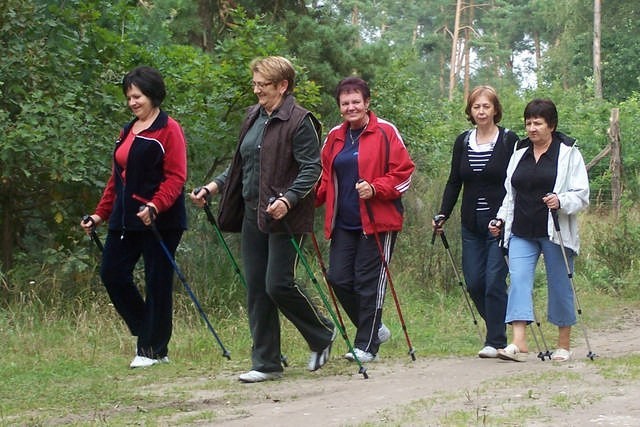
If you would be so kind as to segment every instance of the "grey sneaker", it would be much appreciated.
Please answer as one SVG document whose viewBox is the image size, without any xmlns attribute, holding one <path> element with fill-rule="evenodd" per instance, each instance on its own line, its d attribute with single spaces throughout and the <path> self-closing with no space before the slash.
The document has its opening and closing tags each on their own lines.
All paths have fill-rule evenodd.
<svg viewBox="0 0 640 427">
<path fill-rule="evenodd" d="M 321 368 L 328 361 L 333 343 L 336 337 L 337 333 L 337 328 L 334 328 L 332 336 L 328 346 L 324 348 L 321 352 L 311 352 L 309 359 L 308 366 L 308 371 L 315 371 Z"/>
<path fill-rule="evenodd" d="M 281 378 L 282 374 L 281 372 L 263 372 L 252 370 L 245 373 L 239 375 L 238 379 L 242 382 L 247 383 L 254 383 L 272 380 L 275 380 Z"/>
<path fill-rule="evenodd" d="M 350 361 L 355 361 L 357 356 L 357 359 L 362 363 L 373 362 L 377 360 L 377 355 L 373 355 L 373 354 L 362 350 L 358 348 L 354 348 L 354 352 L 353 353 L 349 352 L 344 355 L 344 358 Z"/>
<path fill-rule="evenodd" d="M 378 339 L 380 344 L 387 342 L 391 337 L 391 332 L 387 326 L 382 323 L 378 331 Z"/>
</svg>

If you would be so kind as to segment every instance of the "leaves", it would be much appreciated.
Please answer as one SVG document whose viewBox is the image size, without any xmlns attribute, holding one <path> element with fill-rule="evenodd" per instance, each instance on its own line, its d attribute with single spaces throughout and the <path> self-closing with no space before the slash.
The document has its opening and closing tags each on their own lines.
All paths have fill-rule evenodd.
<svg viewBox="0 0 640 427">
<path fill-rule="evenodd" d="M 39 257 L 43 247 L 73 249 L 76 219 L 94 208 L 110 172 L 113 143 L 121 126 L 132 118 L 123 99 L 120 83 L 125 72 L 140 64 L 152 65 L 163 73 L 169 93 L 162 107 L 182 124 L 188 140 L 189 185 L 199 185 L 226 166 L 237 140 L 238 129 L 246 107 L 256 101 L 249 87 L 249 63 L 254 57 L 275 54 L 291 57 L 298 74 L 295 97 L 321 119 L 326 129 L 341 121 L 332 92 L 340 79 L 353 73 L 364 77 L 372 88 L 372 109 L 398 126 L 423 174 L 440 175 L 442 164 L 448 164 L 452 139 L 468 125 L 463 114 L 462 88 L 457 88 L 454 102 L 444 102 L 454 5 L 452 1 L 400 2 L 392 0 L 315 2 L 315 9 L 298 0 L 273 2 L 237 1 L 238 9 L 227 9 L 228 2 L 193 2 L 185 0 L 128 1 L 68 0 L 63 2 L 6 0 L 0 3 L 0 42 L 0 128 L 0 192 L 1 258 L 6 268 L 17 248 Z M 498 89 L 505 112 L 502 124 L 523 135 L 521 112 L 527 100 L 535 96 L 550 96 L 560 108 L 560 128 L 578 139 L 585 158 L 590 160 L 606 143 L 609 109 L 620 102 L 625 173 L 626 197 L 636 201 L 640 192 L 638 149 L 627 141 L 640 130 L 637 123 L 640 83 L 637 77 L 640 49 L 636 39 L 639 9 L 631 2 L 613 0 L 603 5 L 603 77 L 606 102 L 590 98 L 591 0 L 498 0 L 488 3 L 474 2 L 471 46 L 475 56 L 469 84 L 492 84 Z M 543 62 L 534 64 L 540 88 L 528 91 L 519 88 L 512 62 L 514 56 L 532 49 L 539 41 Z M 605 164 L 591 172 L 593 194 L 607 189 L 608 178 Z"/>
</svg>

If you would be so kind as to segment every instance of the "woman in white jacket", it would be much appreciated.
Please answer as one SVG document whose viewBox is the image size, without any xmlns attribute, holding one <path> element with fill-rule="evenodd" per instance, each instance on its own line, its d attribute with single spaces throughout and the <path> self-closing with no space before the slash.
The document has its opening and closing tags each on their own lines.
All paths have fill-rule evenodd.
<svg viewBox="0 0 640 427">
<path fill-rule="evenodd" d="M 552 101 L 547 99 L 535 99 L 525 106 L 524 116 L 527 138 L 520 143 L 510 160 L 505 181 L 506 195 L 494 221 L 489 226 L 490 232 L 497 237 L 504 228 L 504 239 L 509 251 L 511 285 L 509 291 L 505 322 L 512 325 L 513 341 L 506 348 L 498 350 L 498 357 L 504 360 L 525 361 L 528 354 L 525 326 L 535 320 L 533 308 L 533 288 L 536 265 L 541 252 L 544 256 L 548 290 L 547 319 L 559 328 L 557 347 L 550 358 L 556 361 L 566 361 L 571 358 L 570 345 L 571 326 L 576 323 L 573 289 L 565 266 L 558 235 L 555 231 L 551 211 L 557 211 L 564 245 L 571 270 L 573 270 L 573 260 L 579 249 L 577 213 L 589 205 L 589 188 L 588 177 L 584 161 L 573 139 L 557 131 L 558 116 L 556 107 Z"/>
</svg>

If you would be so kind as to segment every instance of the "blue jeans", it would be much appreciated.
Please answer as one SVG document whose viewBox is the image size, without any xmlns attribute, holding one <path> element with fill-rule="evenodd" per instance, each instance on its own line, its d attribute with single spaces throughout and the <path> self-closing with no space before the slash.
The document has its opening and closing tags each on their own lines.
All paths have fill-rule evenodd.
<svg viewBox="0 0 640 427">
<path fill-rule="evenodd" d="M 488 231 L 487 225 L 491 219 L 488 214 L 478 213 L 476 221 L 476 230 L 470 230 L 462 225 L 462 257 L 463 273 L 468 291 L 480 315 L 484 319 L 487 331 L 485 345 L 491 346 L 495 348 L 505 348 L 507 340 L 505 318 L 507 299 L 507 291 L 506 278 L 508 271 L 503 252 L 496 239 Z"/>
<path fill-rule="evenodd" d="M 506 322 L 521 321 L 531 322 L 535 320 L 533 305 L 533 290 L 536 266 L 540 255 L 542 252 L 546 270 L 548 294 L 547 313 L 547 321 L 559 327 L 570 326 L 576 323 L 576 317 L 573 291 L 560 246 L 550 241 L 547 237 L 539 238 L 523 238 L 513 235 L 509 242 L 509 251 L 511 284 L 508 298 Z M 573 273 L 573 265 L 574 255 L 573 250 L 566 249 L 570 269 Z"/>
</svg>

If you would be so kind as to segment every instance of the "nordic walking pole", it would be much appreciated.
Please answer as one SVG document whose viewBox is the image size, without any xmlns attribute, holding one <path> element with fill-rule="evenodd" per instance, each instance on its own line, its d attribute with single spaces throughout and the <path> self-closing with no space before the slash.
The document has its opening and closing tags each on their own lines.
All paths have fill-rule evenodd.
<svg viewBox="0 0 640 427">
<path fill-rule="evenodd" d="M 540 323 L 537 319 L 535 312 L 535 306 L 534 308 L 534 321 L 538 328 L 540 335 L 542 341 L 545 348 L 544 352 L 542 351 L 535 331 L 531 323 L 529 324 L 531 332 L 535 342 L 538 353 L 537 357 L 544 361 L 546 356 L 551 360 L 551 354 L 546 343 L 541 327 Z M 504 259 L 507 266 L 509 266 L 509 260 L 507 250 L 504 246 L 504 231 L 501 225 L 497 219 L 492 219 L 489 224 L 500 229 L 500 234 L 498 244 L 503 254 Z"/>
<path fill-rule="evenodd" d="M 321 252 L 314 232 L 312 230 L 311 235 L 313 244 L 321 269 L 327 288 L 332 300 L 333 305 L 339 321 L 341 327 L 344 332 L 346 338 L 346 331 L 339 307 L 337 303 L 336 297 L 329 282 L 326 268 L 323 261 Z"/>
<path fill-rule="evenodd" d="M 156 213 L 154 207 L 147 205 L 140 206 L 140 212 L 144 209 L 149 209 L 151 221 L 150 226 L 151 230 L 173 267 L 173 268 L 199 312 L 202 318 L 205 322 L 208 328 L 213 335 L 223 352 L 223 356 L 229 360 L 230 360 L 230 354 L 223 344 L 215 330 L 209 321 L 197 298 L 189 286 L 185 277 L 179 268 L 170 252 L 166 246 L 156 226 L 155 219 Z"/>
<path fill-rule="evenodd" d="M 104 248 L 102 243 L 99 238 L 96 232 L 96 224 L 93 218 L 89 215 L 84 215 L 82 219 L 82 222 L 86 224 L 88 222 L 92 223 L 91 224 L 90 235 L 91 240 L 93 240 L 100 252 L 103 252 Z"/>
<path fill-rule="evenodd" d="M 247 285 L 246 281 L 235 258 L 232 253 L 222 233 L 210 208 L 209 203 L 209 193 L 204 197 L 204 203 L 203 207 L 208 220 L 214 228 L 217 237 L 219 241 L 223 247 L 228 257 L 232 264 L 234 270 L 237 275 L 246 289 Z M 197 195 L 202 189 L 207 187 L 198 187 L 193 190 L 193 194 Z"/>
<path fill-rule="evenodd" d="M 574 295 L 574 299 L 578 315 L 582 318 L 582 310 L 578 298 L 575 285 L 573 279 L 573 274 L 570 267 L 560 229 L 557 209 L 549 209 L 554 223 L 554 227 L 558 237 L 564 262 Z M 580 323 L 584 336 L 588 351 L 587 357 L 594 361 L 597 356 L 591 349 L 586 327 L 583 319 Z"/>
<path fill-rule="evenodd" d="M 387 276 L 387 281 L 391 290 L 401 324 L 409 349 L 408 353 L 414 362 L 416 359 L 415 352 L 408 334 L 406 325 L 402 313 L 399 301 L 393 283 L 389 268 L 377 230 L 377 228 L 372 210 L 368 199 L 364 199 L 364 203 L 366 208 L 369 219 L 373 228 L 373 234 L 378 250 L 379 256 Z"/>
<path fill-rule="evenodd" d="M 208 220 L 212 225 L 215 231 L 217 237 L 220 243 L 223 247 L 228 257 L 232 264 L 234 270 L 244 287 L 246 291 L 248 288 L 246 281 L 237 262 L 230 249 L 218 225 L 209 205 L 210 194 L 207 189 L 207 195 L 203 198 L 204 202 L 203 208 Z M 284 367 L 289 367 L 286 355 L 281 354 L 280 358 Z M 197 195 L 202 189 L 206 189 L 206 187 L 198 187 L 193 190 L 193 194 Z"/>
<path fill-rule="evenodd" d="M 443 229 L 441 229 L 440 236 L 444 247 L 449 259 L 455 275 L 469 311 L 472 317 L 473 322 L 476 326 L 479 336 L 481 342 L 484 343 L 484 339 L 481 330 L 467 294 L 467 291 L 464 285 L 461 277 L 458 271 L 447 239 Z M 434 216 L 433 220 L 437 227 L 445 218 L 443 214 L 439 214 Z M 431 241 L 433 246 L 437 232 L 434 228 Z"/>
<path fill-rule="evenodd" d="M 281 221 L 297 254 L 305 269 L 309 277 L 316 288 L 322 300 L 334 323 L 339 330 L 349 350 L 353 355 L 355 360 L 359 367 L 359 374 L 362 374 L 364 379 L 368 379 L 368 375 L 365 368 L 362 364 L 353 348 L 344 331 L 337 320 L 336 315 L 328 302 L 327 298 L 307 261 L 305 256 L 296 239 L 294 234 L 285 218 L 282 218 Z M 273 196 L 268 199 L 268 205 L 271 205 L 277 198 Z M 267 213 L 267 218 L 271 220 L 271 217 Z"/>
</svg>

